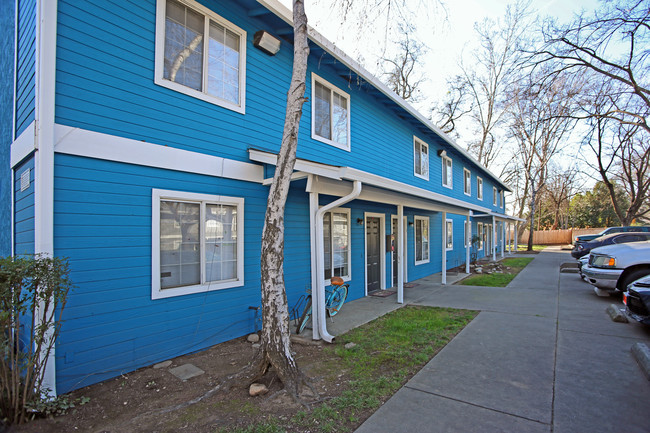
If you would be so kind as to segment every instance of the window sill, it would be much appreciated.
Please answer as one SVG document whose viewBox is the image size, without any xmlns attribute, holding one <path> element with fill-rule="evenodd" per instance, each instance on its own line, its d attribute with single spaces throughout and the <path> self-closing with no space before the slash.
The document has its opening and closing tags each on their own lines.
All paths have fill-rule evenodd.
<svg viewBox="0 0 650 433">
<path fill-rule="evenodd" d="M 164 289 L 157 288 L 153 288 L 152 293 L 152 300 L 161 299 L 192 294 L 210 292 L 230 288 L 243 286 L 244 284 L 243 280 L 229 280 L 224 282 L 214 283 L 210 283 Z"/>
<path fill-rule="evenodd" d="M 236 104 L 202 92 L 195 90 L 174 82 L 165 79 L 157 78 L 154 80 L 155 84 L 186 95 L 224 108 L 241 114 L 245 114 L 245 104 L 241 95 L 240 98 L 242 101 L 241 105 Z"/>
</svg>

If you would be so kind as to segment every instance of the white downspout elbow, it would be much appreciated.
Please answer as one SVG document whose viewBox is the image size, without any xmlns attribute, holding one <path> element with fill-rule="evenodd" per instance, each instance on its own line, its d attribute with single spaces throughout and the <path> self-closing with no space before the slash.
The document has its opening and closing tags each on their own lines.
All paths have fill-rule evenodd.
<svg viewBox="0 0 650 433">
<path fill-rule="evenodd" d="M 316 235 L 315 239 L 317 259 L 316 262 L 316 293 L 318 309 L 317 313 L 317 319 L 320 335 L 322 339 L 329 343 L 334 342 L 334 337 L 328 333 L 326 326 L 325 299 L 324 253 L 323 236 L 323 215 L 330 210 L 353 200 L 360 195 L 362 187 L 362 182 L 355 179 L 353 189 L 351 193 L 320 208 L 316 213 Z"/>
</svg>

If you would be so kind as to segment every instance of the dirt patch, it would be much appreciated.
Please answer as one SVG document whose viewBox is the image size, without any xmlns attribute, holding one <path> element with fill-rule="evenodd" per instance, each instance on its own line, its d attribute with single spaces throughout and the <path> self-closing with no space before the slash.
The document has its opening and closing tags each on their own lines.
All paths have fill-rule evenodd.
<svg viewBox="0 0 650 433">
<path fill-rule="evenodd" d="M 247 389 L 235 388 L 228 392 L 218 393 L 204 401 L 180 410 L 160 415 L 157 411 L 201 396 L 215 385 L 219 379 L 238 371 L 250 361 L 257 349 L 243 337 L 214 346 L 207 350 L 173 359 L 170 366 L 158 369 L 146 367 L 110 380 L 74 391 L 68 395 L 72 398 L 88 397 L 90 401 L 84 405 L 71 410 L 68 414 L 51 419 L 38 419 L 22 426 L 15 426 L 8 431 L 20 433 L 91 432 L 171 432 L 184 431 L 212 433 L 219 428 L 249 425 L 252 419 L 262 421 L 270 417 L 292 417 L 301 407 L 282 391 L 282 386 L 271 373 L 261 380 L 269 389 L 268 394 L 260 397 L 250 397 Z M 330 351 L 324 351 L 322 345 L 310 345 L 292 344 L 296 359 L 303 370 L 309 377 L 322 398 L 326 399 L 338 395 L 345 378 L 328 375 L 328 365 L 334 362 L 337 357 Z M 183 382 L 173 375 L 169 370 L 189 362 L 206 373 Z"/>
</svg>

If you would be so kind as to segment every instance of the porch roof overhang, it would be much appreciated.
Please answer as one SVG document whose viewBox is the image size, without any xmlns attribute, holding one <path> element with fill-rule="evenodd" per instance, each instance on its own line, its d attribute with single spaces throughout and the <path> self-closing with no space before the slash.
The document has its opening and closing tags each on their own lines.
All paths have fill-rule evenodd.
<svg viewBox="0 0 650 433">
<path fill-rule="evenodd" d="M 481 214 L 474 214 L 470 216 L 477 218 L 482 217 L 493 217 L 499 221 L 510 222 L 526 222 L 525 219 L 505 214 L 492 211 L 488 211 L 487 213 Z"/>
<path fill-rule="evenodd" d="M 458 214 L 467 214 L 471 211 L 486 213 L 490 213 L 490 209 L 397 181 L 350 167 L 330 165 L 297 158 L 294 168 L 295 172 L 313 175 L 308 182 L 307 188 L 308 192 L 316 192 L 336 196 L 342 196 L 349 193 L 352 182 L 359 181 L 363 183 L 363 190 L 358 199 L 434 211 L 443 211 Z M 256 162 L 273 165 L 277 165 L 277 155 L 271 152 L 255 149 L 249 149 L 249 158 Z"/>
</svg>

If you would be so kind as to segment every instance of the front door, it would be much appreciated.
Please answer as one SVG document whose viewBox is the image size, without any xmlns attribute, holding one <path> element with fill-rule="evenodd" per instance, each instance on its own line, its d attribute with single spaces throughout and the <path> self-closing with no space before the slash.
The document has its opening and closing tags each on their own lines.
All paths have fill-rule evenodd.
<svg viewBox="0 0 650 433">
<path fill-rule="evenodd" d="M 381 248 L 380 225 L 380 218 L 376 217 L 366 217 L 366 237 L 367 283 L 367 292 L 377 290 L 381 288 Z"/>
</svg>

